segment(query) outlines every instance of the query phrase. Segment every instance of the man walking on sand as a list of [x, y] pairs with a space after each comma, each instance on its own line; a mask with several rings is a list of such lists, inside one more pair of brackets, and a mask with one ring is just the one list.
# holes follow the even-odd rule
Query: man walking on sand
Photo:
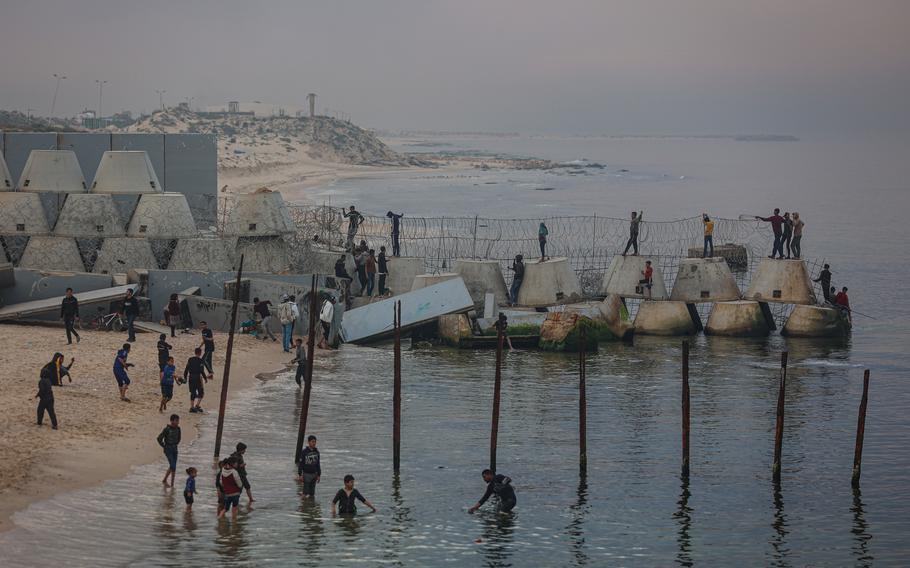
[[[177, 465], [178, 453], [178, 446], [181, 440], [181, 430], [179, 424], [179, 416], [176, 414], [172, 414], [169, 422], [157, 437], [157, 442], [161, 446], [168, 461], [169, 465], [162, 482], [165, 487], [172, 487], [174, 483], [174, 479]], [[170, 483], [167, 481], [170, 476]]]
[[183, 381], [188, 382], [191, 404], [189, 412], [194, 413], [204, 412], [201, 408], [201, 401], [204, 396], [204, 388], [203, 384], [205, 376], [206, 368], [204, 360], [201, 356], [202, 352], [198, 346], [194, 351], [194, 356], [189, 358], [186, 364], [183, 374]]
[[54, 355], [52, 362], [44, 367], [41, 372], [38, 387], [38, 391], [35, 398], [39, 400], [37, 408], [37, 425], [42, 427], [45, 410], [51, 419], [52, 429], [57, 430], [58, 424], [54, 406], [53, 381], [50, 366], [55, 365], [58, 358], [62, 359], [63, 355], [58, 353]]
[[79, 335], [74, 328], [74, 324], [79, 318], [79, 308], [77, 298], [74, 296], [72, 288], [67, 288], [61, 304], [61, 317], [64, 322], [67, 339], [67, 344], [72, 344], [72, 336], [75, 335], [77, 343], [81, 340]]
[[121, 400], [125, 402], [130, 402], [130, 399], [126, 397], [127, 390], [130, 384], [130, 379], [127, 373], [127, 369], [134, 366], [132, 363], [128, 363], [127, 360], [131, 347], [130, 343], [124, 343], [122, 349], [118, 350], [113, 367], [113, 372], [118, 385]]
[[200, 321], [202, 341], [203, 354], [203, 360], [211, 378], [214, 376], [213, 365], [213, 356], [215, 349], [213, 334], [213, 331], [207, 326], [207, 322]]

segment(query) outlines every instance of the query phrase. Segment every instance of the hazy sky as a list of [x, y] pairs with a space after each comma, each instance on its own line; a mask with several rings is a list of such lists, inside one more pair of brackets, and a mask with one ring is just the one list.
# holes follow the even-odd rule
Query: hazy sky
[[317, 92], [317, 107], [342, 110], [363, 126], [390, 128], [577, 133], [853, 132], [859, 130], [910, 131], [910, 0], [749, 0], [509, 1], [287, 0], [0, 0], [0, 108], [49, 113], [54, 87], [53, 73], [65, 74], [57, 104], [58, 115], [98, 106], [97, 78], [106, 80], [103, 110], [152, 110], [158, 103], [157, 89], [166, 89], [167, 104], [195, 97], [194, 105], [215, 105], [231, 99], [303, 106], [306, 92]]

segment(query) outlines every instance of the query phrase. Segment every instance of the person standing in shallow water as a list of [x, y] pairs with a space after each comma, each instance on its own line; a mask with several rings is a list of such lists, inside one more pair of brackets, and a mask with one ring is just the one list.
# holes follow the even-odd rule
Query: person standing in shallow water
[[[178, 446], [181, 440], [181, 430], [179, 424], [179, 416], [176, 414], [171, 414], [169, 423], [164, 428], [157, 438], [157, 442], [161, 446], [168, 461], [169, 466], [162, 481], [165, 487], [169, 487], [173, 486], [178, 456]], [[170, 477], [170, 483], [167, 481]]]
[[546, 250], [548, 233], [548, 229], [544, 222], [539, 223], [539, 229], [538, 233], [540, 252], [540, 258], [539, 262], [543, 262], [550, 259], [546, 255]]
[[303, 483], [303, 494], [304, 498], [314, 498], [315, 494], [315, 485], [320, 482], [321, 472], [320, 454], [317, 446], [317, 439], [315, 435], [310, 435], [307, 440], [308, 444], [303, 450], [298, 465], [298, 477]]
[[336, 516], [336, 503], [338, 514], [351, 516], [356, 515], [357, 510], [356, 505], [357, 500], [367, 505], [374, 513], [378, 510], [354, 488], [354, 484], [355, 478], [349, 474], [344, 477], [344, 487], [338, 491], [333, 499], [331, 507], [331, 512], [332, 516]]
[[247, 448], [246, 444], [241, 442], [236, 445], [236, 451], [229, 457], [234, 460], [234, 467], [239, 475], [243, 489], [245, 490], [248, 498], [248, 502], [251, 503], [255, 501], [251, 493], [251, 486], [248, 479], [246, 468], [246, 463], [244, 457]]
[[302, 338], [297, 337], [295, 341], [295, 356], [290, 363], [292, 364], [296, 363], [297, 367], [295, 375], [295, 381], [299, 387], [302, 385], [301, 381], [304, 376], [307, 358], [306, 351]]
[[495, 495], [499, 502], [498, 511], [504, 513], [510, 512], [516, 506], [517, 502], [515, 491], [511, 484], [511, 478], [501, 474], [496, 474], [488, 469], [482, 471], [482, 476], [487, 485], [486, 491], [480, 500], [467, 511], [470, 513], [477, 511], [491, 496]]
[[78, 299], [74, 296], [72, 288], [67, 288], [61, 304], [61, 317], [64, 322], [67, 339], [67, 344], [72, 344], [72, 336], [75, 336], [77, 343], [82, 340], [74, 327], [75, 322], [79, 320], [79, 310]]

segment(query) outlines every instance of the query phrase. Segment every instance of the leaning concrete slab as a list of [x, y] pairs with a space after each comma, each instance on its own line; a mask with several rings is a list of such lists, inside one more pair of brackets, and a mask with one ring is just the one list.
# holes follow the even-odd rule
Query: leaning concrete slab
[[837, 308], [819, 306], [797, 305], [794, 309], [781, 331], [782, 335], [793, 337], [842, 337], [850, 331], [851, 325], [844, 311]]
[[639, 306], [635, 321], [635, 333], [639, 335], [680, 336], [695, 334], [700, 326], [696, 326], [686, 303], [674, 301], [649, 301], [645, 300]]
[[38, 192], [73, 193], [86, 192], [86, 185], [75, 153], [70, 150], [32, 150], [20, 177], [18, 186], [19, 191]]
[[748, 337], [757, 337], [766, 336], [770, 333], [771, 328], [759, 303], [754, 301], [741, 300], [728, 302], [719, 302], [714, 305], [705, 327], [705, 335]]
[[401, 314], [402, 330], [407, 331], [422, 324], [436, 320], [439, 316], [457, 313], [466, 313], [474, 308], [473, 301], [461, 277], [449, 280], [392, 298], [372, 303], [363, 307], [345, 312], [342, 322], [341, 334], [344, 341], [352, 343], [368, 343], [388, 339], [393, 333], [394, 304], [401, 301]]
[[50, 231], [41, 201], [40, 196], [34, 193], [12, 192], [2, 191], [0, 195], [0, 235], [48, 235]]
[[2, 153], [0, 153], [0, 192], [5, 191], [12, 191], [15, 189], [15, 185]]
[[108, 288], [115, 286], [110, 276], [104, 275], [97, 275], [84, 272], [66, 272], [46, 270], [15, 268], [13, 272], [15, 281], [14, 286], [0, 290], [0, 305], [6, 305], [63, 296], [67, 287], [72, 287], [77, 295], [87, 291]]
[[422, 274], [415, 277], [411, 287], [411, 291], [417, 290], [443, 282], [461, 277], [455, 273], [439, 273], [437, 274]]
[[120, 216], [116, 209], [112, 196], [108, 195], [78, 193], [80, 194], [68, 194], [54, 228], [54, 234], [61, 237], [94, 238], [123, 237], [126, 233]]
[[[0, 321], [18, 320], [50, 312], [59, 312], [63, 296], [14, 304], [0, 308]], [[124, 286], [81, 292], [78, 297], [80, 306], [94, 303], [111, 301], [125, 296], [127, 290], [135, 290], [137, 285]]]
[[296, 227], [291, 218], [290, 213], [280, 193], [263, 188], [252, 193], [240, 195], [229, 213], [225, 233], [230, 235], [248, 237], [276, 236], [296, 233]]
[[233, 239], [215, 238], [201, 238], [186, 238], [178, 240], [168, 266], [168, 270], [190, 270], [210, 272], [215, 271], [230, 271], [234, 269], [233, 253], [236, 244]]
[[787, 260], [764, 258], [753, 275], [750, 285], [743, 298], [756, 301], [780, 303], [813, 305], [817, 303], [808, 271], [804, 260]]
[[[646, 267], [646, 261], [651, 260], [647, 257], [641, 256], [614, 256], [604, 276], [600, 290], [600, 294], [616, 294], [622, 297], [631, 298], [646, 298], [645, 291], [639, 282], [643, 279], [643, 273]], [[652, 260], [652, 284], [650, 299], [657, 300], [667, 300], [668, 296], [662, 273]]]
[[518, 293], [518, 304], [525, 306], [543, 306], [576, 302], [580, 300], [582, 296], [580, 284], [574, 271], [565, 257], [553, 257], [544, 262], [529, 260], [525, 265], [525, 276]]
[[163, 190], [146, 151], [105, 151], [98, 166], [91, 188], [92, 193], [131, 195], [159, 192]]
[[241, 255], [244, 255], [244, 271], [275, 273], [285, 272], [289, 270], [291, 259], [290, 245], [281, 237], [256, 237], [252, 238], [238, 238], [235, 251], [234, 257], [239, 264]]
[[500, 305], [508, 303], [508, 294], [500, 263], [495, 260], [485, 260], [457, 259], [454, 264], [454, 272], [461, 276], [474, 300], [476, 309], [480, 311], [484, 305], [486, 293], [493, 293], [495, 304]]
[[141, 237], [153, 239], [171, 239], [186, 238], [196, 236], [198, 232], [186, 197], [180, 193], [154, 193], [141, 196], [127, 228], [127, 235], [133, 237]]
[[126, 272], [132, 269], [155, 269], [159, 268], [149, 241], [145, 239], [124, 237], [126, 238], [109, 238], [104, 240], [92, 269], [93, 273], [113, 274]]
[[52, 237], [36, 236], [30, 238], [19, 264], [20, 268], [40, 269], [62, 271], [84, 272], [85, 268], [78, 248], [75, 239], [64, 237]]
[[696, 303], [705, 302], [732, 301], [740, 299], [741, 295], [733, 275], [726, 261], [722, 258], [714, 258], [701, 259], [697, 258], [681, 259], [677, 275], [670, 298], [675, 301]]
[[[205, 321], [210, 328], [219, 332], [229, 332], [233, 305], [233, 301], [192, 295], [181, 295], [177, 297], [188, 310], [190, 322], [193, 327], [197, 327], [201, 321]], [[237, 330], [242, 322], [252, 319], [254, 315], [251, 304], [240, 302], [238, 306], [237, 321]], [[215, 341], [219, 341], [216, 336]]]

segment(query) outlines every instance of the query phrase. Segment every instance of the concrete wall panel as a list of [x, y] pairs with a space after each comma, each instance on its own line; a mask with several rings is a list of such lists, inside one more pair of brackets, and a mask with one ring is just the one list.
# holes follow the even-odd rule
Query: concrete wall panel
[[198, 227], [206, 227], [215, 223], [217, 214], [217, 152], [215, 136], [210, 135], [188, 134], [170, 134], [165, 137], [165, 177], [161, 180], [169, 192], [179, 192], [186, 195]]
[[104, 152], [110, 150], [111, 140], [111, 133], [82, 133], [64, 132], [59, 134], [58, 141], [58, 149], [74, 151], [81, 167], [85, 181], [90, 186], [102, 156]]

